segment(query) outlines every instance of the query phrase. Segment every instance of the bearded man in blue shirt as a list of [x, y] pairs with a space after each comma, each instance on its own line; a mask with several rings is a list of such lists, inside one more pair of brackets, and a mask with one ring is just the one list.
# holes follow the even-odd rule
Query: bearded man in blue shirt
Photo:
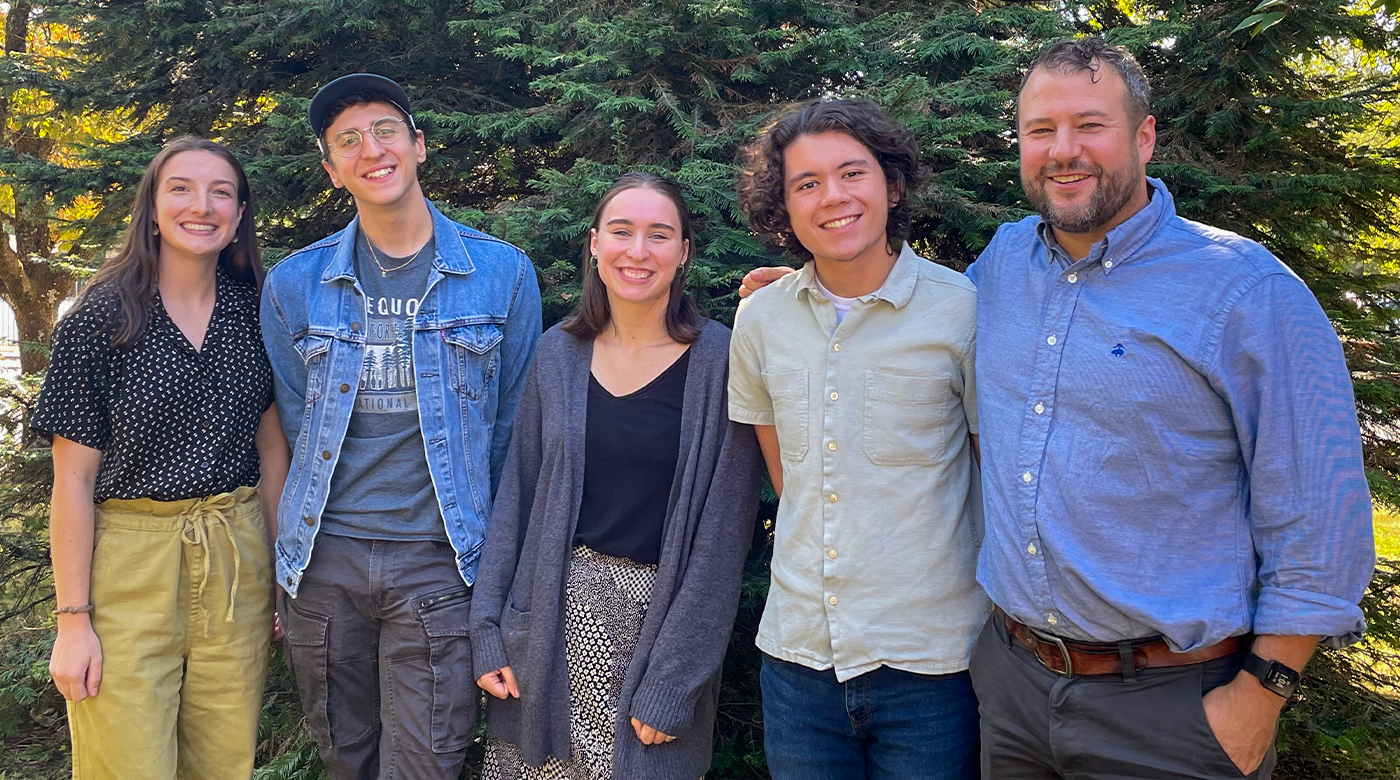
[[1305, 284], [1262, 246], [1234, 234], [1179, 218], [1163, 182], [1144, 175], [1156, 141], [1147, 81], [1131, 54], [1093, 38], [1053, 44], [1034, 61], [1021, 89], [1017, 115], [1022, 184], [1040, 216], [1003, 226], [967, 275], [979, 284], [979, 371], [987, 532], [978, 577], [997, 607], [974, 652], [972, 673], [981, 705], [984, 778], [1268, 778], [1274, 765], [1273, 737], [1279, 713], [1319, 640], [1338, 646], [1358, 640], [1365, 626], [1357, 604], [1374, 568], [1371, 511], [1351, 384], [1337, 335]]
[[[1022, 184], [1039, 215], [1003, 226], [967, 274], [978, 286], [978, 393], [986, 525], [977, 578], [997, 606], [975, 648], [970, 671], [980, 704], [983, 778], [1084, 780], [1270, 778], [1277, 718], [1318, 642], [1338, 647], [1357, 641], [1365, 628], [1358, 603], [1374, 567], [1371, 511], [1351, 384], [1337, 335], [1305, 284], [1262, 246], [1238, 235], [1180, 218], [1163, 183], [1144, 172], [1157, 138], [1147, 79], [1128, 51], [1091, 38], [1056, 43], [1036, 57], [1022, 85], [1017, 114]], [[768, 274], [754, 273], [745, 285], [757, 287]]]

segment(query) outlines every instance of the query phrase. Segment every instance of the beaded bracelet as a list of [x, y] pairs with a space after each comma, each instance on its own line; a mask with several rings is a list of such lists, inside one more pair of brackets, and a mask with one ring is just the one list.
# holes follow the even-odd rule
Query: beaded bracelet
[[64, 606], [54, 610], [52, 614], [56, 616], [63, 614], [92, 613], [94, 610], [94, 605], [90, 603], [89, 604]]

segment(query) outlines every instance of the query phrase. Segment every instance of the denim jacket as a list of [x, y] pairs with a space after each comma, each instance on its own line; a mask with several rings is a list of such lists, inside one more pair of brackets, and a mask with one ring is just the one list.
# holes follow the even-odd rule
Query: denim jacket
[[[542, 325], [539, 290], [531, 261], [515, 246], [449, 220], [429, 203], [437, 246], [422, 303], [412, 322], [412, 347], [418, 404], [428, 466], [448, 537], [465, 583], [473, 582], [493, 498], [509, 444], [514, 413]], [[293, 598], [308, 563], [354, 404], [366, 348], [366, 301], [353, 269], [357, 217], [343, 230], [288, 256], [267, 273], [259, 317], [273, 369], [275, 394], [282, 425], [292, 447], [291, 467], [278, 508], [277, 581]]]

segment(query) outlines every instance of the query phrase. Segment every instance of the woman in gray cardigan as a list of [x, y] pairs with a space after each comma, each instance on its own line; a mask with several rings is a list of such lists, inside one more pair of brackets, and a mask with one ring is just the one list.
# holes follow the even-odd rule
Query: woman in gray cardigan
[[483, 780], [694, 780], [708, 770], [722, 662], [736, 611], [743, 563], [753, 534], [761, 459], [752, 428], [728, 421], [726, 395], [729, 330], [705, 318], [684, 291], [684, 270], [691, 246], [690, 220], [683, 196], [675, 184], [647, 174], [629, 174], [616, 181], [595, 209], [580, 310], [542, 337], [516, 416], [512, 445], [498, 491], [473, 596], [471, 630], [478, 683], [496, 698], [487, 706], [488, 740]]

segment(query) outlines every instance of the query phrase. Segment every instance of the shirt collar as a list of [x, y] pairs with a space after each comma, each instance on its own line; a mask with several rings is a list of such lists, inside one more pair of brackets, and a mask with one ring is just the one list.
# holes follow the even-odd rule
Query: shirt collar
[[[918, 257], [906, 241], [902, 247], [890, 272], [882, 286], [872, 293], [862, 296], [858, 296], [856, 300], [885, 300], [896, 308], [901, 308], [907, 304], [912, 297], [918, 274]], [[800, 297], [804, 294], [825, 298], [817, 284], [814, 261], [809, 261], [800, 269], [796, 293]]]
[[[1166, 220], [1175, 216], [1174, 200], [1161, 179], [1147, 177], [1150, 199], [1147, 206], [1107, 233], [1104, 239], [1093, 246], [1085, 259], [1091, 262], [1098, 261], [1103, 263], [1103, 270], [1106, 276], [1119, 266], [1131, 261], [1142, 246], [1148, 242]], [[1053, 258], [1057, 253], [1069, 258], [1055, 239], [1049, 225], [1042, 220], [1036, 225], [1036, 235]]]
[[[434, 206], [431, 201], [425, 199], [433, 221], [435, 245], [433, 265], [439, 272], [447, 274], [467, 274], [474, 271], [474, 266], [457, 226]], [[355, 279], [354, 264], [355, 238], [360, 220], [357, 214], [343, 231], [332, 259], [323, 274], [322, 281], [327, 282], [336, 279]]]

